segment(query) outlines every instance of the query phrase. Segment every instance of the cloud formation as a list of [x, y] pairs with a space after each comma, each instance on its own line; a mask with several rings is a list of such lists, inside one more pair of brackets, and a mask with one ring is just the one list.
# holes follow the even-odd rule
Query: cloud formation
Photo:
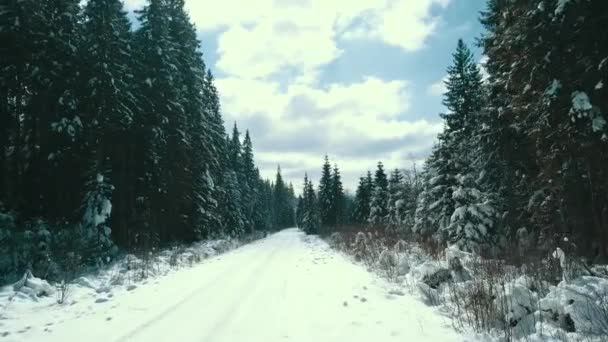
[[[371, 41], [398, 48], [406, 54], [422, 49], [441, 21], [440, 12], [448, 6], [450, 0], [235, 0], [212, 1], [205, 0], [187, 0], [186, 5], [192, 19], [200, 31], [213, 34], [217, 41], [217, 60], [213, 68], [218, 72], [217, 83], [227, 127], [237, 120], [239, 128], [251, 130], [257, 158], [264, 176], [272, 177], [277, 163], [281, 164], [285, 177], [299, 187], [304, 171], [318, 171], [326, 152], [340, 166], [348, 188], [356, 186], [358, 175], [375, 166], [378, 160], [383, 160], [391, 167], [407, 167], [411, 162], [423, 159], [441, 128], [441, 123], [407, 119], [413, 98], [410, 83], [405, 80], [388, 80], [361, 73], [355, 82], [320, 81], [325, 69], [343, 56], [344, 43]], [[141, 7], [145, 0], [125, 0], [129, 9]]]

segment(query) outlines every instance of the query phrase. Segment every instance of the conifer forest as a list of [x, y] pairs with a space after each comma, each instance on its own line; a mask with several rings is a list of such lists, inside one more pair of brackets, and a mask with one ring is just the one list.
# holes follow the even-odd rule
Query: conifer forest
[[0, 342], [249, 341], [253, 342], [518, 341], [608, 342], [608, 0], [158, 0], [0, 0]]

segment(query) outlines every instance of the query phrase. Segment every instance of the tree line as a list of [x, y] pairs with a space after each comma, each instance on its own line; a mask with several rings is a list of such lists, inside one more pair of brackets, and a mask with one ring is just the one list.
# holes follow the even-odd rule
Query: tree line
[[[485, 80], [470, 49], [460, 39], [449, 68], [443, 103], [448, 110], [441, 115], [444, 127], [421, 173], [393, 171], [388, 180], [380, 163], [373, 178], [369, 172], [360, 181], [352, 208], [351, 223], [395, 229], [402, 233], [455, 245], [465, 250], [496, 254], [514, 247], [522, 253], [546, 252], [567, 241], [578, 253], [596, 261], [608, 258], [608, 87], [608, 33], [603, 28], [608, 22], [608, 3], [604, 1], [564, 1], [550, 0], [539, 2], [500, 0], [489, 0], [480, 18], [485, 30], [478, 42], [484, 56], [487, 75]], [[306, 198], [314, 200], [314, 190], [309, 184]]]
[[134, 31], [120, 0], [90, 0], [83, 4], [78, 0], [8, 0], [0, 5], [0, 133], [0, 275], [9, 275], [31, 267], [40, 276], [52, 275], [66, 254], [88, 263], [108, 260], [119, 249], [151, 249], [175, 242], [187, 242], [216, 237], [238, 237], [254, 231], [271, 230], [293, 225], [293, 188], [283, 182], [279, 170], [275, 181], [263, 180], [254, 162], [252, 141], [248, 131], [242, 139], [236, 125], [231, 136], [226, 133], [221, 113], [219, 96], [212, 73], [204, 63], [195, 28], [184, 8], [184, 0], [150, 0], [136, 13], [139, 25]]

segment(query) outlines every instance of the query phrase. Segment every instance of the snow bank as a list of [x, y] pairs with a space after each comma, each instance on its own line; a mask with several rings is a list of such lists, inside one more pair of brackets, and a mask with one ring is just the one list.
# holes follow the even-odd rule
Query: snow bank
[[[104, 268], [91, 270], [67, 284], [63, 290], [67, 294], [63, 304], [69, 306], [77, 302], [96, 303], [106, 302], [112, 298], [115, 293], [135, 290], [138, 286], [152, 282], [157, 278], [168, 274], [184, 267], [190, 267], [203, 260], [236, 248], [245, 243], [238, 240], [219, 239], [201, 242], [187, 247], [181, 246], [163, 250], [155, 253], [125, 255]], [[57, 302], [62, 289], [60, 284], [53, 285], [42, 279], [35, 277], [29, 270], [19, 281], [12, 285], [0, 287], [0, 317], [12, 317], [13, 313], [34, 311], [38, 308], [60, 306]]]
[[55, 291], [53, 287], [46, 281], [37, 277], [33, 276], [31, 272], [27, 271], [21, 279], [11, 286], [13, 291], [14, 291], [14, 295], [18, 298], [30, 299], [36, 301], [41, 297], [48, 297], [54, 295]]
[[[359, 232], [356, 237], [356, 241], [348, 252], [354, 255], [357, 261], [364, 260], [371, 247], [383, 248], [374, 269], [384, 276], [388, 276], [387, 269], [396, 269], [398, 286], [415, 291], [427, 305], [439, 306], [455, 319], [455, 325], [485, 341], [503, 341], [507, 331], [512, 341], [608, 341], [608, 266], [596, 265], [590, 268], [597, 276], [579, 276], [567, 277], [554, 287], [532, 274], [528, 276], [525, 269], [507, 265], [498, 260], [485, 260], [473, 253], [465, 252], [452, 245], [445, 249], [442, 258], [434, 258], [416, 244], [399, 241], [389, 249], [371, 237]], [[467, 306], [481, 306], [485, 316], [478, 321], [479, 317], [473, 318], [474, 322], [482, 324], [483, 328], [466, 326], [471, 315]], [[556, 257], [565, 268], [566, 255], [558, 248], [548, 259]], [[334, 234], [332, 244], [339, 244], [339, 237]], [[390, 290], [403, 292], [399, 288]]]
[[540, 300], [540, 305], [543, 312], [548, 312], [569, 317], [572, 321], [575, 331], [587, 335], [608, 337], [608, 279], [588, 276], [584, 276], [569, 282], [562, 281], [556, 287], [552, 287], [548, 295]]

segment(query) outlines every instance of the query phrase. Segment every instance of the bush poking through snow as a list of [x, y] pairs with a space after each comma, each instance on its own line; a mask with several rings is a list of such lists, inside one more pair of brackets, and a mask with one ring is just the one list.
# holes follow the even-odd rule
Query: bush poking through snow
[[39, 278], [34, 277], [31, 271], [27, 271], [20, 280], [13, 284], [13, 290], [18, 293], [28, 296], [32, 299], [37, 301], [39, 297], [43, 297], [50, 296], [54, 294], [54, 290], [52, 286], [47, 282]]
[[[405, 286], [417, 289], [423, 301], [429, 305], [440, 306], [451, 315], [455, 328], [486, 335], [483, 340], [492, 339], [508, 342], [513, 341], [608, 341], [608, 267], [596, 266], [590, 267], [573, 258], [568, 258], [561, 249], [553, 255], [543, 256], [522, 254], [516, 249], [511, 250], [514, 255], [506, 255], [504, 259], [486, 259], [453, 247], [441, 250], [438, 245], [424, 240], [408, 242], [384, 235], [360, 233], [332, 234], [331, 245], [353, 255], [355, 259], [388, 279], [397, 283], [403, 281]], [[520, 266], [511, 265], [504, 260], [518, 260]]]
[[399, 273], [399, 261], [397, 255], [393, 252], [385, 248], [380, 254], [378, 264], [379, 269], [383, 272], [387, 279], [394, 281], [396, 280]]

